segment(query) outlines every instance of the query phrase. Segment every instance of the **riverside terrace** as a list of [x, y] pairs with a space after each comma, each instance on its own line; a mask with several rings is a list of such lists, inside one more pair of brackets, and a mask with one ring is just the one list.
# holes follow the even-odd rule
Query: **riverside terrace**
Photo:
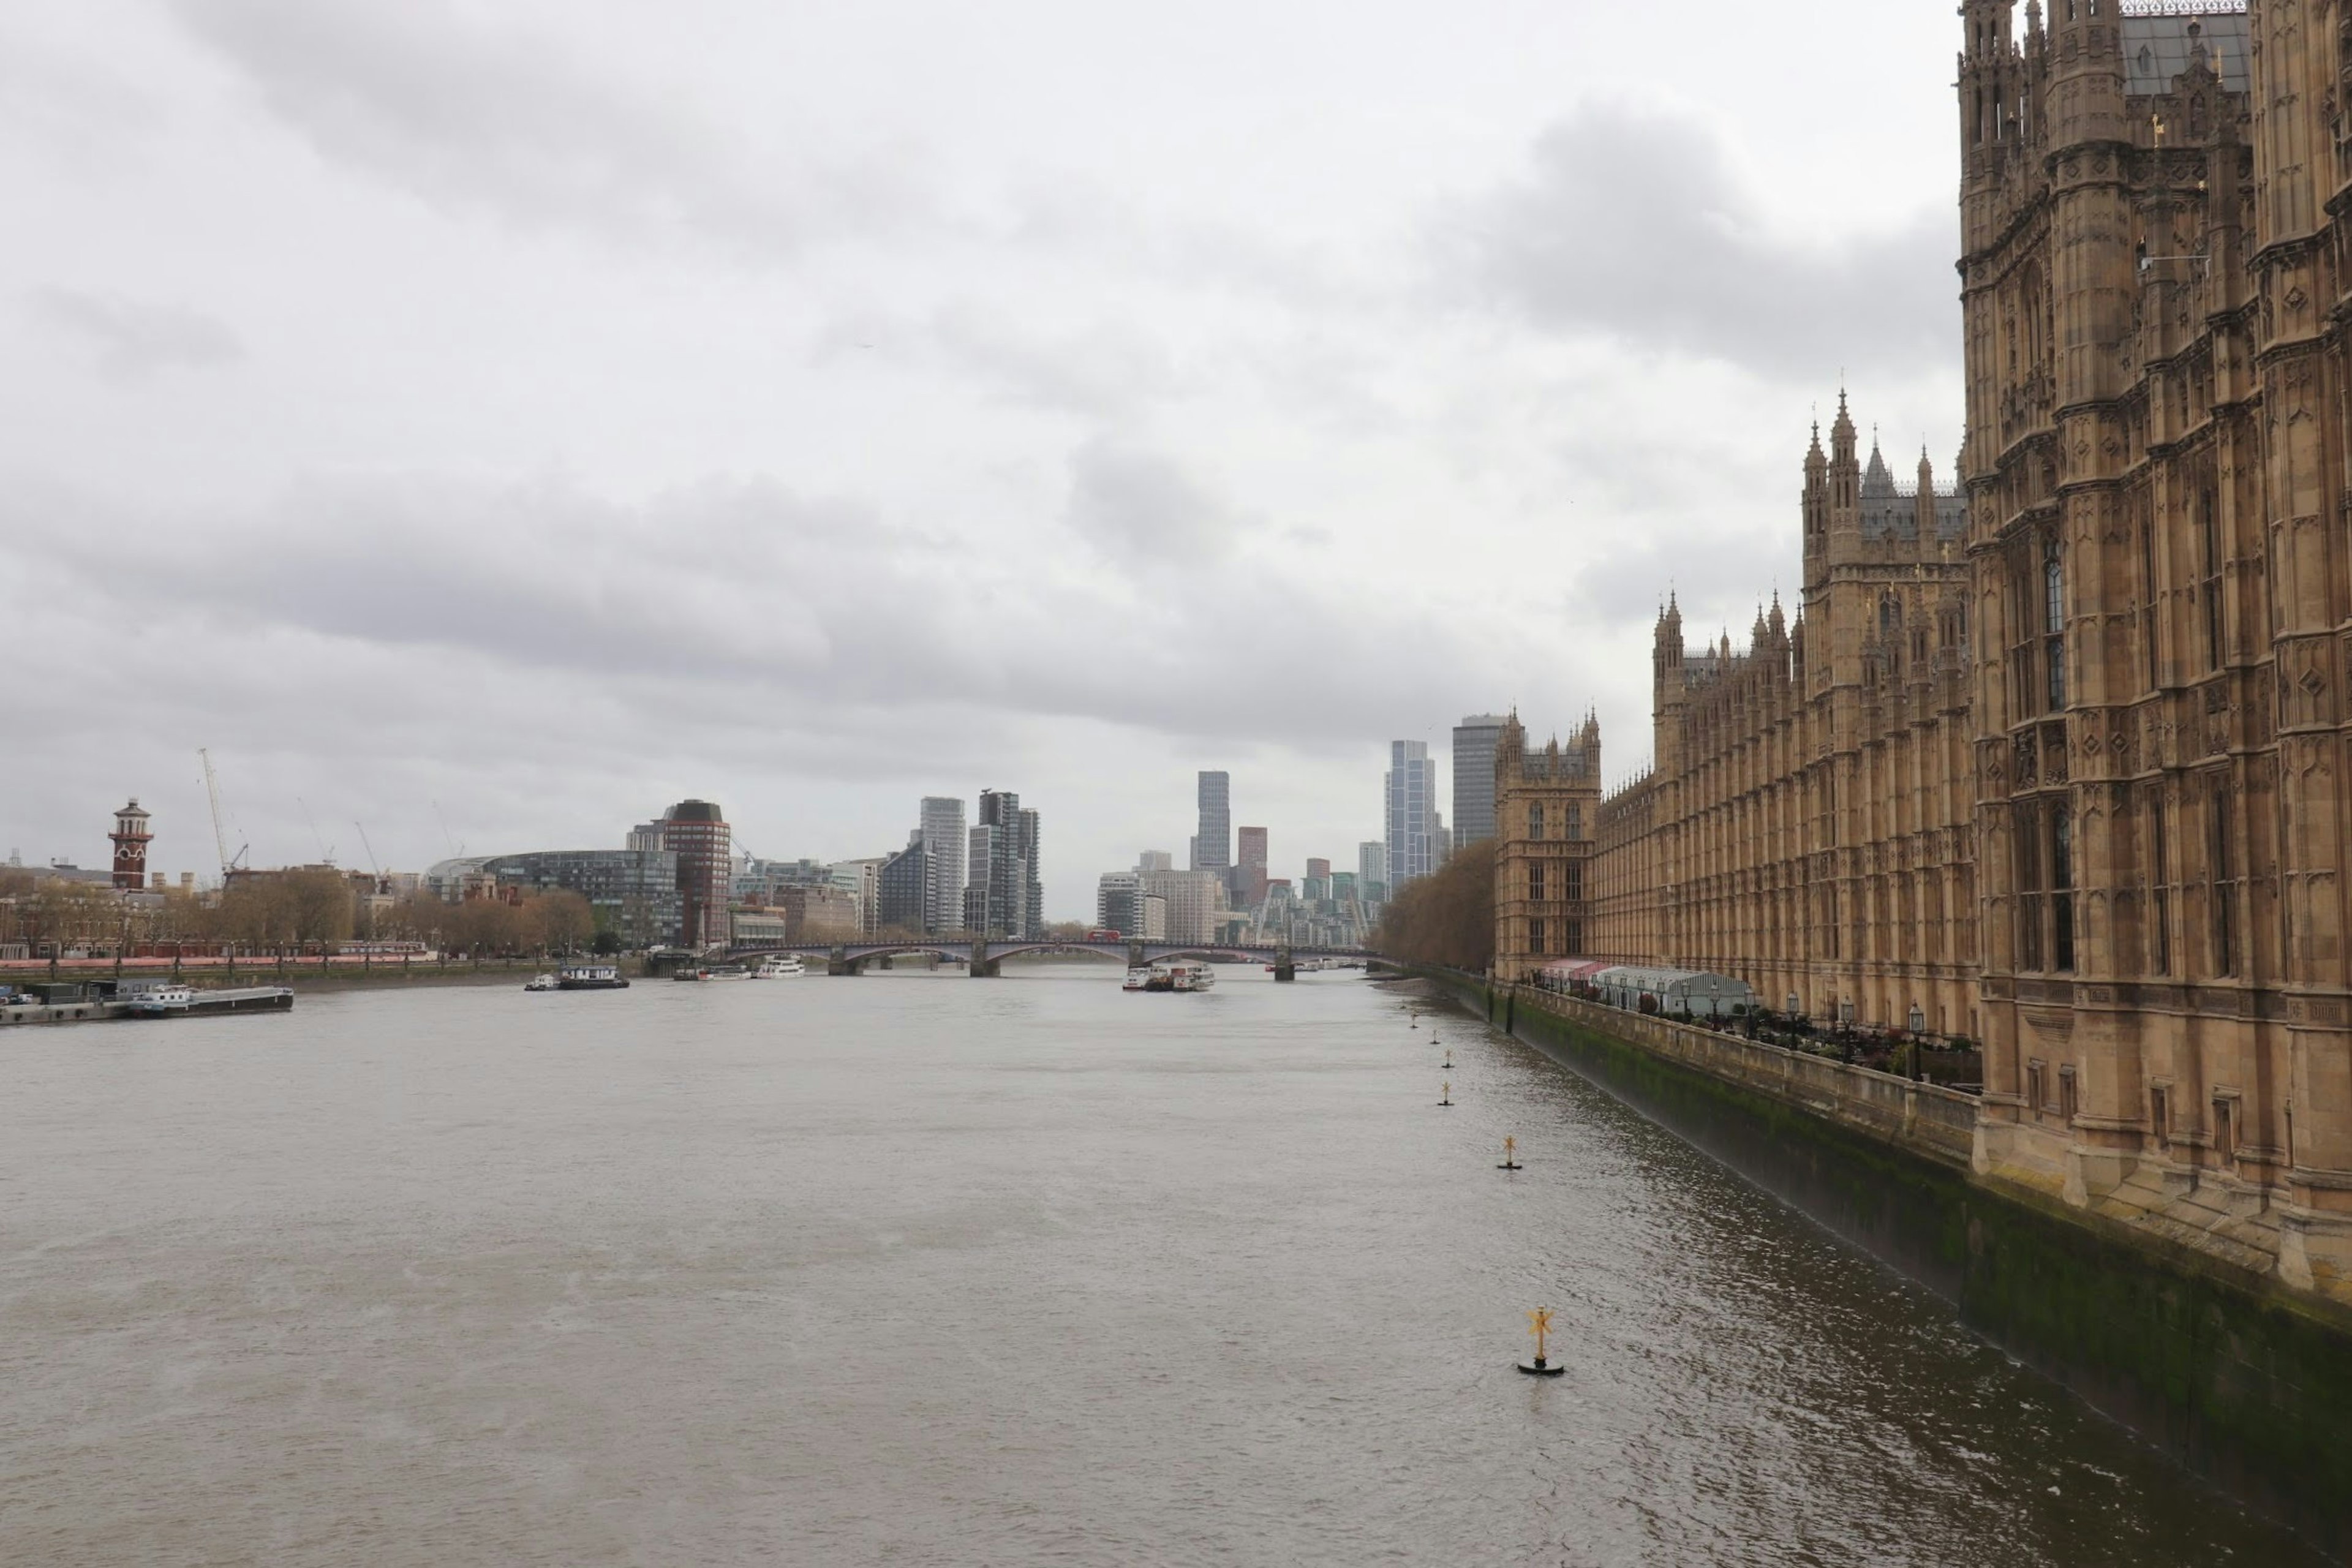
[[1370, 958], [1369, 949], [1258, 944], [1185, 943], [1134, 940], [1013, 941], [924, 939], [842, 944], [821, 942], [755, 946], [733, 951], [727, 956], [746, 960], [786, 953], [826, 962], [828, 974], [856, 975], [875, 960], [903, 954], [929, 954], [970, 963], [972, 978], [995, 978], [1003, 959], [1036, 954], [1092, 953], [1137, 968], [1181, 958], [1213, 962], [1273, 963], [1278, 981], [1294, 978], [1296, 957]]

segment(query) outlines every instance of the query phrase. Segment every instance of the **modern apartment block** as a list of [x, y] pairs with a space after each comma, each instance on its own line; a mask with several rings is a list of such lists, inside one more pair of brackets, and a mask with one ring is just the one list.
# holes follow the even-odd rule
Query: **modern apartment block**
[[922, 797], [917, 831], [929, 861], [929, 881], [921, 929], [934, 934], [960, 930], [963, 921], [963, 891], [966, 880], [968, 847], [964, 801], [950, 797]]
[[877, 930], [908, 932], [926, 931], [933, 884], [929, 856], [919, 827], [910, 835], [908, 847], [883, 860], [877, 878]]
[[1388, 886], [1387, 850], [1384, 842], [1366, 841], [1359, 845], [1358, 895], [1367, 906], [1376, 906], [1385, 900]]
[[1436, 868], [1435, 770], [1424, 742], [1400, 740], [1391, 742], [1391, 767], [1384, 779], [1384, 826], [1389, 889], [1391, 896]]

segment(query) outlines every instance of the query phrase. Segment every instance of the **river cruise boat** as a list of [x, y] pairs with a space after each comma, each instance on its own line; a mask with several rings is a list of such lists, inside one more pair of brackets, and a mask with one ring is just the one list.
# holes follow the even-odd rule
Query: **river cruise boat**
[[627, 988], [630, 983], [620, 972], [618, 966], [610, 964], [578, 964], [565, 967], [557, 977], [555, 989], [564, 991], [605, 990]]
[[1124, 979], [1122, 989], [1130, 992], [1138, 992], [1147, 990], [1154, 972], [1150, 966], [1129, 968]]
[[751, 972], [751, 977], [757, 979], [775, 979], [803, 977], [807, 973], [803, 960], [796, 955], [775, 955], [763, 960], [760, 965]]
[[[1153, 993], [1202, 992], [1209, 990], [1214, 984], [1214, 976], [1206, 963], [1194, 961], [1180, 961], [1153, 966], [1147, 971], [1131, 971], [1126, 988]], [[1139, 984], [1134, 981], [1138, 973], [1145, 976]]]
[[672, 977], [681, 982], [720, 982], [747, 981], [753, 978], [751, 971], [740, 964], [728, 963], [719, 965], [681, 968]]
[[237, 1012], [289, 1010], [295, 995], [290, 987], [267, 986], [199, 990], [175, 983], [146, 987], [120, 994], [116, 1000], [129, 1017], [163, 1017]]
[[523, 989], [527, 992], [552, 992], [559, 988], [559, 978], [554, 973], [542, 973], [525, 984]]

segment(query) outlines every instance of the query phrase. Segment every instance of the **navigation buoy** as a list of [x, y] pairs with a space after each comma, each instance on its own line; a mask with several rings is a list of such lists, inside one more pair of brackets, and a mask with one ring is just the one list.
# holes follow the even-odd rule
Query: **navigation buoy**
[[1523, 1168], [1515, 1159], [1515, 1137], [1507, 1136], [1505, 1142], [1506, 1161], [1500, 1164], [1496, 1168], [1507, 1171], [1515, 1171]]
[[1451, 1107], [1453, 1103], [1450, 1099], [1450, 1081], [1442, 1084], [1442, 1099], [1438, 1103], [1440, 1107]]
[[1547, 1338], [1552, 1314], [1549, 1309], [1538, 1309], [1527, 1312], [1532, 1325], [1531, 1331], [1537, 1342], [1537, 1351], [1532, 1363], [1517, 1363], [1517, 1370], [1529, 1375], [1548, 1377], [1563, 1375], [1566, 1368], [1549, 1364], [1547, 1358]]
[[1452, 1070], [1454, 1067], [1451, 1058], [1450, 1048], [1446, 1054], [1446, 1058], [1444, 1061], [1442, 1065], [1446, 1070]]

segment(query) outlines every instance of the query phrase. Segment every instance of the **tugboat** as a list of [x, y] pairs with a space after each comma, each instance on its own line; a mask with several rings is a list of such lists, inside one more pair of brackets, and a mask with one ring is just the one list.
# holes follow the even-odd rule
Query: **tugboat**
[[603, 990], [627, 988], [631, 983], [620, 973], [617, 966], [609, 964], [580, 964], [568, 966], [562, 971], [556, 981], [555, 989], [562, 991]]
[[551, 992], [559, 989], [559, 980], [557, 974], [551, 973], [542, 973], [525, 984], [523, 989], [527, 992]]

